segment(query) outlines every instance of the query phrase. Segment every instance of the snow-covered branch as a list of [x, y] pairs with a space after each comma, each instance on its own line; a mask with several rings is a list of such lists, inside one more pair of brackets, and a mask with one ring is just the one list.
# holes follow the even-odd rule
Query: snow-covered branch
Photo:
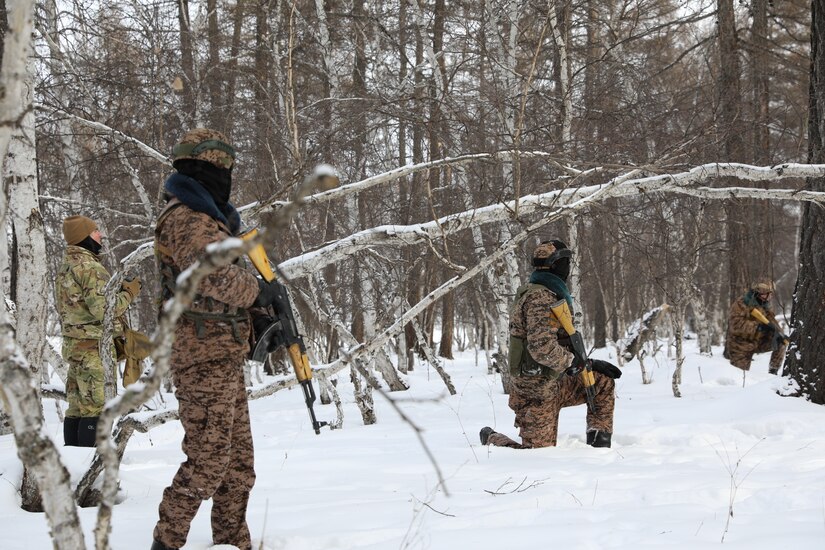
[[171, 161], [167, 155], [139, 140], [107, 125], [96, 121], [92, 121], [70, 113], [59, 108], [46, 106], [42, 104], [35, 104], [35, 109], [50, 114], [58, 114], [74, 121], [81, 125], [94, 130], [100, 136], [108, 136], [116, 142], [123, 143], [131, 143], [148, 156], [158, 161], [162, 164], [171, 167]]
[[[548, 208], [568, 204], [581, 198], [594, 196], [607, 186], [612, 187], [609, 197], [627, 197], [658, 193], [678, 193], [713, 199], [750, 198], [816, 202], [825, 205], [825, 193], [787, 189], [760, 189], [737, 187], [711, 188], [698, 186], [710, 180], [729, 177], [752, 181], [771, 181], [775, 179], [825, 177], [825, 165], [785, 164], [768, 167], [762, 167], [733, 163], [724, 164], [712, 163], [693, 168], [689, 171], [675, 174], [664, 174], [640, 178], [624, 178], [620, 184], [609, 183], [551, 191], [543, 194], [526, 196], [519, 199], [520, 215], [527, 216]], [[511, 220], [515, 205], [515, 200], [444, 216], [437, 220], [415, 225], [385, 225], [367, 229], [281, 263], [278, 268], [290, 278], [304, 277], [367, 248], [384, 245], [405, 246], [437, 240], [444, 234], [451, 234], [474, 227]], [[397, 171], [381, 175], [386, 176]]]

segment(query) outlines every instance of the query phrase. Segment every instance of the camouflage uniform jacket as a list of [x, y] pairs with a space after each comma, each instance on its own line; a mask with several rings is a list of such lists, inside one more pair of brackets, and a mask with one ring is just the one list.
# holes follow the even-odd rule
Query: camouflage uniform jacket
[[[200, 282], [196, 299], [178, 323], [173, 351], [173, 362], [192, 363], [195, 359], [191, 347], [210, 347], [209, 358], [213, 360], [224, 358], [235, 361], [248, 353], [248, 341], [251, 330], [247, 311], [259, 293], [257, 278], [250, 272], [237, 265], [232, 264], [220, 268], [206, 277]], [[165, 277], [172, 280], [204, 256], [207, 245], [222, 241], [233, 236], [225, 224], [206, 214], [194, 210], [173, 198], [159, 218], [155, 241], [156, 253], [163, 279], [165, 269], [172, 269]], [[163, 299], [169, 299], [168, 289], [161, 289], [165, 294]], [[192, 337], [202, 342], [192, 342]]]
[[[110, 279], [110, 275], [97, 256], [90, 251], [79, 246], [69, 245], [57, 275], [56, 285], [57, 291], [57, 307], [62, 323], [62, 335], [69, 338], [82, 339], [101, 339], [103, 331], [102, 323], [105, 309], [104, 287]], [[117, 295], [114, 314], [117, 319], [127, 310], [132, 298], [128, 292], [121, 290]], [[114, 327], [114, 336], [120, 336], [123, 331], [122, 323], [116, 319]]]
[[732, 305], [730, 309], [727, 339], [729, 343], [734, 340], [741, 347], [756, 349], [763, 338], [763, 333], [757, 329], [761, 323], [751, 316], [751, 310], [755, 308], [762, 312], [768, 320], [779, 326], [774, 313], [767, 304], [763, 305], [751, 297], [749, 293], [737, 299]]
[[518, 338], [526, 341], [526, 349], [533, 360], [550, 369], [557, 378], [572, 364], [573, 354], [562, 344], [567, 338], [566, 333], [551, 309], [551, 305], [560, 299], [544, 285], [529, 283], [519, 288], [517, 295], [522, 297], [512, 306], [509, 325], [511, 338]]

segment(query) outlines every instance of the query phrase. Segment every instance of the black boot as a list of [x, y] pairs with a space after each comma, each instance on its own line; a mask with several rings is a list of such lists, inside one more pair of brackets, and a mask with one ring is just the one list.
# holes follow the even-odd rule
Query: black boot
[[588, 431], [586, 435], [586, 440], [587, 444], [596, 447], [600, 447], [611, 448], [611, 443], [612, 433], [601, 431], [595, 430], [593, 431]]
[[480, 441], [482, 445], [487, 445], [489, 438], [491, 434], [495, 433], [493, 429], [489, 427], [483, 427], [480, 432]]
[[78, 439], [78, 429], [80, 421], [80, 417], [66, 417], [64, 420], [63, 432], [64, 436], [64, 446], [79, 446]]
[[98, 419], [98, 417], [85, 417], [79, 419], [78, 436], [78, 446], [85, 447], [95, 447], [96, 439], [96, 430]]
[[150, 550], [176, 550], [178, 549], [171, 548], [156, 540], [154, 540]]

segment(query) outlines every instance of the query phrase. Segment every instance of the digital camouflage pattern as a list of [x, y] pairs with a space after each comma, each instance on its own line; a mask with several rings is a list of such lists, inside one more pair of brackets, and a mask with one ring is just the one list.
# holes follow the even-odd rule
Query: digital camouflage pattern
[[[182, 448], [187, 457], [164, 494], [159, 509], [159, 520], [153, 538], [171, 548], [184, 547], [191, 522], [203, 500], [212, 498], [212, 529], [214, 544], [232, 544], [243, 550], [252, 548], [246, 517], [247, 502], [255, 479], [253, 445], [243, 371], [243, 364], [248, 353], [251, 324], [246, 310], [256, 298], [259, 290], [256, 276], [236, 265], [230, 265], [219, 269], [200, 283], [197, 300], [176, 326], [171, 366], [181, 421], [185, 431]], [[183, 205], [170, 203], [158, 222], [155, 245], [161, 270], [170, 269], [179, 274], [204, 255], [207, 244], [221, 241], [231, 236], [229, 229], [218, 221]]]
[[[580, 376], [567, 376], [563, 373], [573, 362], [573, 354], [567, 347], [569, 341], [560, 323], [549, 307], [560, 299], [551, 291], [540, 285], [530, 285], [536, 287], [524, 292], [523, 286], [516, 295], [523, 294], [511, 310], [510, 325], [511, 337], [523, 338], [527, 343], [527, 348], [533, 360], [551, 369], [552, 376], [513, 376], [510, 390], [509, 405], [516, 415], [514, 424], [519, 430], [522, 442], [518, 443], [505, 435], [495, 432], [489, 436], [488, 444], [516, 448], [537, 448], [557, 445], [558, 419], [561, 408], [586, 403], [586, 395]], [[594, 371], [597, 415], [587, 410], [587, 430], [612, 432], [615, 380]]]
[[516, 301], [511, 310], [509, 327], [511, 338], [518, 338], [526, 342], [526, 349], [534, 361], [548, 368], [558, 377], [571, 365], [574, 355], [559, 343], [559, 339], [566, 339], [566, 333], [552, 311], [550, 306], [559, 300], [553, 292], [540, 284], [528, 284], [519, 288], [516, 295], [522, 298]]
[[[559, 412], [562, 408], [586, 403], [586, 396], [583, 384], [580, 376], [567, 376], [554, 380], [541, 376], [522, 376], [513, 379], [509, 400], [509, 407], [515, 411], [515, 425], [518, 429], [522, 442], [518, 443], [504, 434], [495, 432], [488, 438], [488, 444], [516, 448], [535, 448], [556, 446], [557, 440]], [[595, 371], [595, 406], [598, 414], [593, 414], [588, 407], [586, 419], [586, 431], [598, 431], [613, 433], [614, 395], [615, 380]]]
[[732, 365], [746, 371], [750, 369], [753, 355], [759, 353], [772, 352], [769, 364], [770, 372], [774, 373], [778, 372], [784, 358], [786, 345], [779, 343], [774, 350], [774, 333], [759, 330], [760, 323], [751, 315], [751, 309], [755, 308], [761, 311], [769, 321], [778, 325], [775, 315], [769, 304], [762, 304], [754, 297], [753, 292], [748, 292], [733, 303], [730, 308], [726, 347], [727, 357]]
[[[68, 407], [65, 415], [70, 418], [99, 416], [104, 405], [104, 380], [103, 363], [99, 351], [99, 342], [103, 332], [102, 324], [105, 307], [104, 287], [111, 277], [96, 255], [82, 247], [69, 245], [57, 275], [56, 283], [58, 312], [61, 320], [63, 340], [62, 353], [64, 359], [69, 365], [66, 384]], [[114, 313], [118, 317], [125, 312], [133, 298], [129, 292], [122, 291], [117, 294]], [[120, 336], [123, 331], [122, 323], [116, 319], [114, 326], [114, 336]], [[115, 357], [114, 346], [111, 357]]]

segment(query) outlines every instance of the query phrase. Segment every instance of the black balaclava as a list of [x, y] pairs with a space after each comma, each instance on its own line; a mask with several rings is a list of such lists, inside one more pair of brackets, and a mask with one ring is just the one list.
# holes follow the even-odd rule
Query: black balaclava
[[[571, 258], [559, 258], [549, 269], [549, 271], [566, 282], [569, 276], [571, 266], [570, 262]], [[554, 239], [550, 241], [554, 245], [557, 250], [568, 249], [567, 245], [563, 241]]]
[[91, 238], [91, 236], [88, 236], [75, 245], [85, 249], [91, 252], [98, 256], [102, 248], [102, 244], [98, 242]]
[[231, 182], [232, 168], [226, 169], [220, 168], [209, 162], [195, 159], [182, 159], [175, 162], [174, 166], [177, 171], [198, 181], [207, 191], [221, 210], [225, 207], [229, 200], [231, 192]]
[[570, 258], [561, 258], [552, 264], [554, 265], [549, 268], [549, 272], [557, 276], [566, 282], [570, 272]]

